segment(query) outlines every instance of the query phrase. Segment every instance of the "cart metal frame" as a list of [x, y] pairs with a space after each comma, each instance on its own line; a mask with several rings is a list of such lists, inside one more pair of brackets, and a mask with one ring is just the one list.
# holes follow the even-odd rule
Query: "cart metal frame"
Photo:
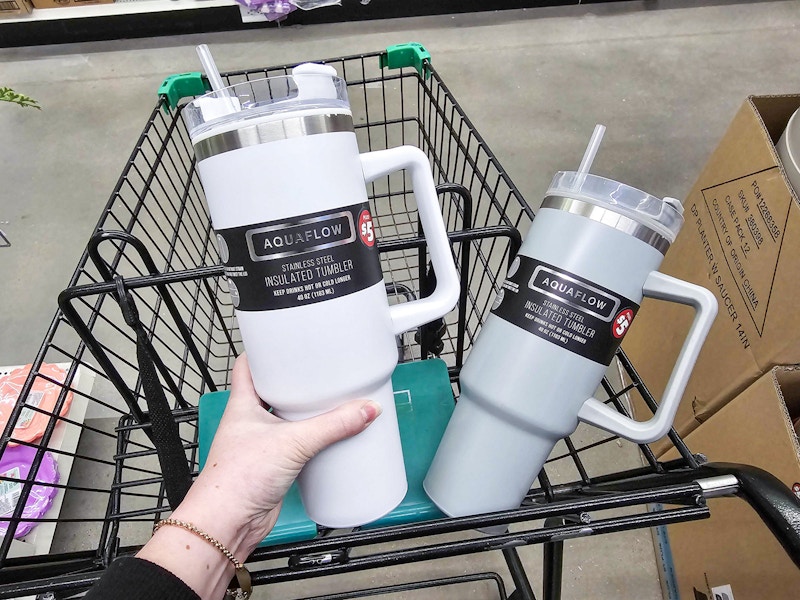
[[[59, 399], [43, 437], [30, 445], [38, 449], [33, 474], [47, 451], [74, 462], [70, 478], [56, 485], [70, 501], [69, 513], [41, 519], [85, 536], [84, 547], [35, 556], [13, 557], [11, 534], [0, 541], [0, 598], [49, 593], [65, 598], [88, 588], [115, 557], [135, 552], [154, 523], [170, 511], [153, 441], [136, 358], [136, 335], [120, 314], [120, 303], [136, 305], [137, 323], [147, 334], [146, 350], [155, 365], [172, 408], [190, 469], [197, 470], [197, 400], [203, 393], [227, 388], [233, 359], [242, 348], [218, 258], [187, 131], [180, 115], [182, 104], [165, 92], [159, 98], [71, 279], [0, 442], [0, 452], [14, 441], [13, 427], [43, 362], [70, 363]], [[534, 593], [516, 549], [522, 545], [545, 544], [543, 598], [560, 599], [563, 540], [709, 517], [708, 497], [737, 495], [751, 503], [800, 567], [800, 502], [772, 475], [747, 466], [706, 464], [703, 457], [693, 455], [673, 429], [669, 435], [681, 459], [660, 463], [647, 445], [640, 446], [642, 464], [615, 473], [601, 472], [587, 458], [619, 441], [610, 435], [569, 436], [553, 454], [520, 508], [497, 513], [346, 532], [320, 530], [316, 540], [257, 549], [247, 562], [280, 561], [275, 565], [253, 570], [253, 584], [260, 585], [488, 551], [502, 551], [515, 588], [509, 597], [497, 574], [479, 574], [327, 595], [323, 598], [359, 597], [488, 579], [496, 582], [500, 598], [534, 599]], [[347, 80], [361, 150], [370, 151], [407, 143], [421, 147], [430, 158], [462, 283], [459, 306], [442, 320], [397, 340], [403, 361], [438, 355], [446, 361], [457, 398], [459, 370], [489, 311], [493, 298], [534, 214], [433, 67], [423, 47], [412, 43], [400, 65], [392, 64], [399, 54], [380, 52], [325, 60]], [[429, 293], [432, 283], [412, 195], [403, 175], [393, 175], [369, 185], [387, 291], [396, 303]], [[653, 412], [658, 405], [623, 351], [617, 355], [624, 382], [602, 381], [608, 403], [627, 415], [627, 398], [637, 393]], [[80, 422], [58, 414], [69, 392], [86, 397], [94, 417]], [[56, 427], [79, 427], [82, 444], [71, 454], [48, 446]], [[292, 65], [227, 73], [223, 78], [231, 84], [288, 73]], [[8, 520], [14, 530], [35, 479], [1, 478], [21, 485], [18, 506]], [[79, 369], [92, 371], [98, 381], [90, 393], [71, 385]], [[462, 534], [477, 527], [515, 524], [509, 532], [476, 538]], [[86, 471], [106, 472], [109, 484], [86, 483]], [[568, 465], [569, 476], [551, 480], [553, 465]], [[400, 549], [382, 550], [376, 544], [401, 540], [409, 543]]]

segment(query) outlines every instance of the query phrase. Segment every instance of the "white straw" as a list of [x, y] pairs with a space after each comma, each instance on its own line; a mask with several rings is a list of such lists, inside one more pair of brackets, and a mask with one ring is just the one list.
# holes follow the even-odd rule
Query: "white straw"
[[575, 182], [575, 187], [580, 188], [583, 184], [597, 153], [606, 129], [604, 125], [600, 124], [596, 124], [592, 135], [577, 172], [578, 176]]
[[219, 97], [228, 96], [228, 94], [209, 48], [206, 44], [201, 44], [196, 47], [196, 51], [213, 91], [217, 92]]

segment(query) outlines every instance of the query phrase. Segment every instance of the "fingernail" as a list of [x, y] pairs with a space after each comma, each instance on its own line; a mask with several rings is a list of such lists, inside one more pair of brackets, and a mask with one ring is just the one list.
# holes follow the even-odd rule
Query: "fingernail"
[[361, 407], [361, 411], [366, 423], [369, 424], [373, 422], [382, 412], [382, 407], [377, 403], [372, 401], [368, 401]]

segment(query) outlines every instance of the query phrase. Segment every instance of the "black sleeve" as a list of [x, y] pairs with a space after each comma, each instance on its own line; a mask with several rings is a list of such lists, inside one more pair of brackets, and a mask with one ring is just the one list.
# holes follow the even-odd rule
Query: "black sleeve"
[[85, 597], [86, 600], [200, 600], [199, 596], [178, 577], [161, 567], [151, 562], [133, 557], [123, 557], [114, 560], [97, 583], [93, 586]]

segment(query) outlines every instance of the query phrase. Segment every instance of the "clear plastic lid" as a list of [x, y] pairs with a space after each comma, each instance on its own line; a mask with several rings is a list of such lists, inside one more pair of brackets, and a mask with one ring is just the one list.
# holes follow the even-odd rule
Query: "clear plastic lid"
[[271, 77], [239, 83], [201, 96], [186, 105], [183, 110], [183, 115], [193, 141], [206, 136], [212, 131], [229, 130], [241, 127], [244, 122], [275, 115], [279, 116], [286, 113], [316, 109], [349, 110], [349, 103], [346, 90], [346, 82], [338, 77], [334, 68], [326, 65], [307, 63], [294, 68], [291, 75]]
[[673, 243], [683, 224], [683, 207], [678, 199], [670, 198], [660, 199], [628, 185], [585, 172], [562, 171], [555, 174], [546, 196], [560, 196], [584, 201], [611, 210], [634, 220], [659, 233], [671, 243]]

